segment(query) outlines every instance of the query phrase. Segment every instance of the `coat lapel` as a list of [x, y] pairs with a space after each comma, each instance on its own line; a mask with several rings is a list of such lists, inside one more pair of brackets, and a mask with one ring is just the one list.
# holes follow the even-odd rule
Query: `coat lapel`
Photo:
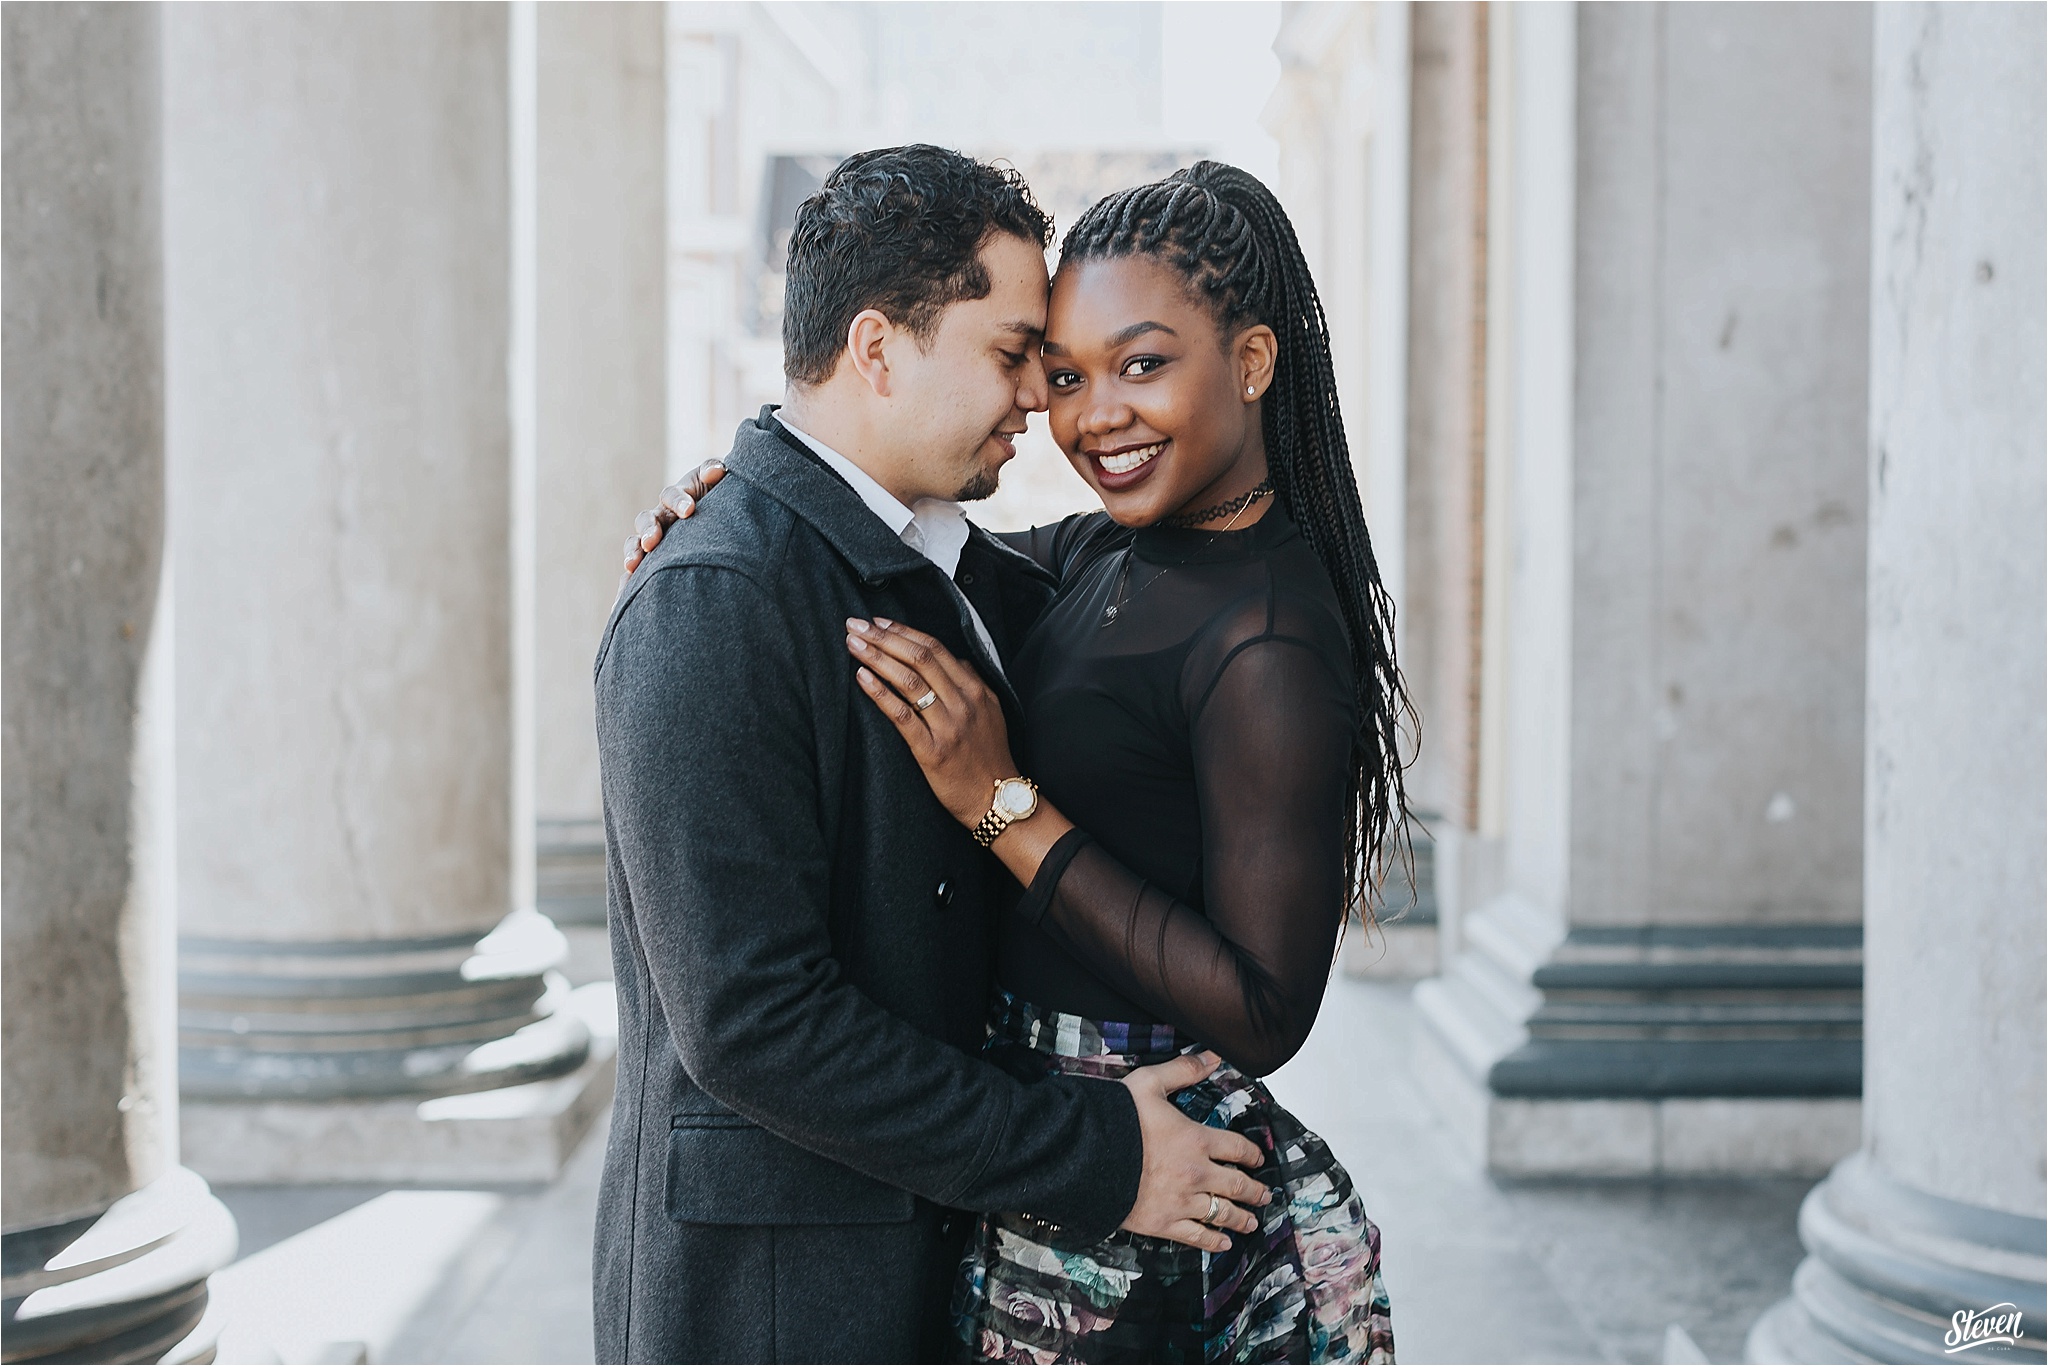
[[[935, 637], [958, 657], [973, 663], [1000, 700], [1014, 735], [1021, 723], [1021, 705], [999, 661], [988, 659], [962, 604], [938, 567], [891, 532], [851, 487], [779, 424], [771, 404], [753, 421], [741, 424], [727, 463], [728, 472], [755, 485], [814, 528], [843, 559], [867, 590], [888, 589], [904, 603], [896, 612], [904, 622]], [[961, 562], [974, 581], [959, 586], [973, 603], [1005, 658], [1014, 646], [1002, 579], [1021, 565], [1044, 577], [1036, 565], [974, 527]]]

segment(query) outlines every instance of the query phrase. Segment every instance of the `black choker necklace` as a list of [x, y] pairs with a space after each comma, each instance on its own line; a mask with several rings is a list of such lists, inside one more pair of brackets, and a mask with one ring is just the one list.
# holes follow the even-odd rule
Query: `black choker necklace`
[[1238, 514], [1274, 491], [1274, 487], [1269, 477], [1249, 491], [1235, 498], [1198, 511], [1161, 518], [1157, 525], [1178, 528], [1193, 528], [1209, 521]]

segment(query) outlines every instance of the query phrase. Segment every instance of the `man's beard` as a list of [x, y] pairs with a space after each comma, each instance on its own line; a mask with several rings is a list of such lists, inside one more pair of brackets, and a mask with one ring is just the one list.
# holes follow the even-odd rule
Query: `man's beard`
[[955, 494], [953, 502], [971, 502], [989, 498], [998, 491], [1000, 469], [984, 467], [976, 472]]

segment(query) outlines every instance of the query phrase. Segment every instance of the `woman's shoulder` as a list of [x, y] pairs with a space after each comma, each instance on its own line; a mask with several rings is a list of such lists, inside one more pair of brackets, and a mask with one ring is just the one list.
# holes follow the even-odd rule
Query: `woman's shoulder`
[[1117, 551], [1130, 544], [1133, 534], [1130, 528], [1119, 525], [1105, 511], [1098, 509], [1090, 512], [1072, 514], [1050, 527], [1051, 556], [1049, 566], [1063, 579], [1095, 560]]
[[1336, 678], [1348, 680], [1351, 672], [1349, 637], [1337, 593], [1319, 559], [1303, 538], [1293, 537], [1255, 559], [1227, 602], [1220, 603], [1191, 642], [1182, 683], [1196, 693], [1204, 692], [1229, 665], [1248, 650], [1275, 651], [1326, 667]]

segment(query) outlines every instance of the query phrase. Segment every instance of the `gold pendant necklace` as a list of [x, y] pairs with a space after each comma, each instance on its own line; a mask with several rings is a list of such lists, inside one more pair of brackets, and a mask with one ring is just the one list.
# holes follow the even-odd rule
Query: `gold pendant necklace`
[[[1114, 600], [1104, 610], [1098, 629], [1105, 628], [1115, 623], [1123, 613], [1131, 559], [1134, 553], [1134, 545], [1125, 549], [1120, 566]], [[1231, 530], [1243, 513], [1272, 490], [1270, 480], [1232, 502], [1237, 505], [1225, 525], [1209, 533], [1212, 539]], [[1192, 515], [1198, 520], [1207, 520], [1230, 508], [1229, 503]], [[1165, 575], [1162, 569], [1132, 596], [1133, 601]], [[1165, 518], [1160, 525], [1171, 525]]]

